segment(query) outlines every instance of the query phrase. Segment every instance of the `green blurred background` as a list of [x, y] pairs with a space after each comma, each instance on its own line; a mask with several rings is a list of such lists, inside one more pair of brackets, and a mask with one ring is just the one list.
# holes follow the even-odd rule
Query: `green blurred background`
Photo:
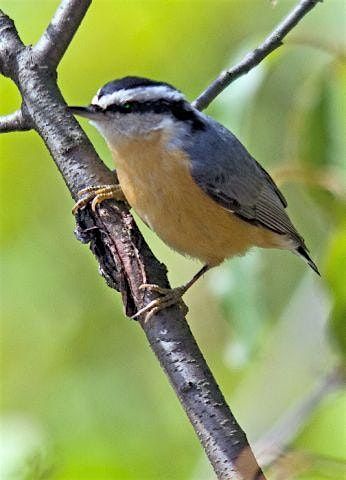
[[[185, 297], [191, 309], [187, 319], [232, 409], [255, 446], [284, 418], [284, 437], [296, 454], [302, 455], [305, 468], [299, 473], [297, 456], [283, 468], [287, 478], [311, 479], [345, 478], [345, 395], [339, 390], [326, 387], [325, 376], [342, 364], [346, 343], [342, 325], [346, 317], [345, 124], [345, 60], [346, 3], [342, 0], [332, 0], [319, 4], [292, 33], [282, 47], [248, 75], [237, 81], [213, 103], [208, 112], [235, 132], [252, 153], [272, 174], [289, 200], [289, 214], [305, 238], [322, 273], [321, 280], [303, 262], [289, 252], [253, 250], [244, 258], [231, 260], [205, 277]], [[0, 137], [2, 274], [1, 279], [1, 439], [0, 458], [2, 479], [106, 480], [175, 479], [205, 480], [215, 478], [192, 429], [138, 326], [124, 317], [119, 296], [105, 286], [90, 252], [73, 238], [74, 220], [70, 212], [73, 202], [41, 139], [33, 132], [4, 134]], [[58, 81], [67, 103], [84, 105], [105, 82], [131, 73], [171, 82], [193, 100], [221, 70], [232, 64], [264, 38], [296, 2], [256, 0], [208, 1], [94, 1], [59, 68]], [[36, 43], [58, 5], [58, 1], [0, 0], [0, 7], [14, 19], [24, 43]], [[157, 256], [168, 265], [172, 285], [184, 283], [197, 269], [199, 265], [172, 252], [141, 224], [141, 228]], [[0, 78], [0, 114], [10, 113], [20, 105], [20, 98], [15, 86], [4, 77]], [[113, 164], [102, 139], [87, 122], [81, 123], [106, 164]], [[299, 415], [300, 407], [317, 397], [321, 400], [305, 415]], [[275, 463], [268, 478], [276, 478], [279, 466]]]

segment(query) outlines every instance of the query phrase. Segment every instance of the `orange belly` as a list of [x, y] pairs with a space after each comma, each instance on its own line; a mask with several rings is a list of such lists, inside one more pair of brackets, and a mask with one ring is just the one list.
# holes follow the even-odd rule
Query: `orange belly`
[[156, 133], [147, 138], [118, 146], [117, 151], [113, 152], [116, 163], [119, 182], [129, 203], [139, 215], [159, 236], [165, 243], [182, 254], [196, 258], [212, 266], [221, 263], [225, 258], [243, 254], [252, 246], [269, 247], [279, 247], [280, 237], [270, 231], [251, 225], [224, 209], [202, 191], [191, 177], [186, 156], [177, 150], [167, 150], [163, 144], [165, 140], [160, 133]]

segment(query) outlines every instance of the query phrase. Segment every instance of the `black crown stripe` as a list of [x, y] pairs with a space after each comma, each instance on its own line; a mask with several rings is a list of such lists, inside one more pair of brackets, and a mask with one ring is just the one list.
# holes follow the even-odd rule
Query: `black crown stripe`
[[114, 92], [125, 89], [126, 90], [132, 89], [140, 87], [161, 86], [165, 86], [174, 91], [178, 91], [173, 86], [165, 82], [157, 81], [141, 77], [133, 76], [128, 76], [123, 78], [114, 80], [109, 82], [102, 87], [98, 95], [98, 99], [105, 95], [114, 93]]

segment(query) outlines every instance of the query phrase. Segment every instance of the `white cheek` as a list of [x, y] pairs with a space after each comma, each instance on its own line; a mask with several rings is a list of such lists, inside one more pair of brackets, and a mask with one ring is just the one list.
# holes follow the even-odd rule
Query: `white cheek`
[[112, 140], [117, 138], [119, 134], [115, 128], [114, 129], [114, 124], [109, 124], [109, 122], [104, 121], [100, 121], [90, 120], [89, 123], [96, 128], [107, 141], [108, 142], [112, 143]]

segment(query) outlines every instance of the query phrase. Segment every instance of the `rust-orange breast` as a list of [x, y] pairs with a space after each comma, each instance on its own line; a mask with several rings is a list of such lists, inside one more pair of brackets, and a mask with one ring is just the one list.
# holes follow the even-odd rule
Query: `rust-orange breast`
[[168, 245], [179, 252], [198, 259], [210, 265], [216, 265], [222, 262], [225, 258], [245, 253], [251, 246], [272, 247], [280, 247], [280, 237], [268, 230], [251, 225], [221, 207], [198, 187], [191, 176], [186, 154], [178, 150], [167, 150], [165, 137], [160, 133], [155, 132], [145, 139], [133, 140], [119, 145], [113, 153], [121, 186], [128, 201], [139, 215], [160, 237]]

